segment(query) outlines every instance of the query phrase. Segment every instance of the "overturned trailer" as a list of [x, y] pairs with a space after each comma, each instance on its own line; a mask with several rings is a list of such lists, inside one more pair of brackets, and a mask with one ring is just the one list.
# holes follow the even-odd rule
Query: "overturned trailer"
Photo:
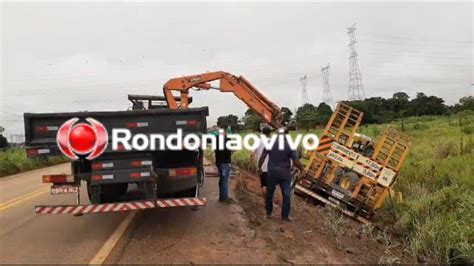
[[319, 146], [316, 150], [310, 151], [306, 167], [294, 185], [296, 193], [309, 196], [339, 209], [344, 213], [362, 222], [367, 222], [382, 205], [385, 199], [393, 192], [392, 188], [396, 181], [397, 175], [407, 156], [411, 143], [409, 138], [405, 135], [392, 128], [387, 128], [376, 144], [372, 139], [356, 132], [362, 122], [363, 113], [343, 103], [339, 103], [336, 108], [323, 132]]

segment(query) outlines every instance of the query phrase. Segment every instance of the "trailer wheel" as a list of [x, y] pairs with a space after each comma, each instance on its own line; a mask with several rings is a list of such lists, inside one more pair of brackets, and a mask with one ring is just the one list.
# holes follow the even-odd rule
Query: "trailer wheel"
[[346, 172], [340, 179], [339, 183], [338, 185], [344, 189], [349, 191], [353, 191], [356, 185], [359, 180], [359, 176], [354, 172]]
[[344, 169], [340, 167], [337, 167], [334, 171], [334, 182], [337, 184], [339, 184], [341, 180], [345, 173]]
[[291, 169], [291, 179], [290, 186], [292, 191], [294, 191], [296, 186], [300, 180], [301, 179], [300, 175], [303, 173], [300, 170], [295, 167]]

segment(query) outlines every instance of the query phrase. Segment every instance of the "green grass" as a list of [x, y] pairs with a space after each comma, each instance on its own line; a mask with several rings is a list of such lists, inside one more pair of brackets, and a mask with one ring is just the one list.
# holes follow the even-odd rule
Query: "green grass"
[[[427, 256], [443, 263], [456, 262], [468, 262], [474, 259], [474, 134], [465, 129], [474, 125], [474, 113], [463, 113], [455, 116], [439, 117], [410, 118], [405, 121], [405, 132], [413, 138], [413, 144], [406, 162], [399, 175], [395, 189], [403, 193], [405, 201], [394, 205], [386, 204], [381, 215], [391, 212], [396, 214], [395, 229], [406, 238], [412, 251], [415, 256]], [[399, 122], [392, 125], [399, 128]]]
[[[404, 132], [412, 138], [412, 146], [407, 159], [399, 174], [394, 190], [401, 191], [404, 199], [401, 203], [387, 200], [376, 217], [377, 222], [393, 227], [397, 235], [404, 239], [408, 248], [416, 258], [433, 260], [444, 263], [463, 262], [473, 262], [474, 256], [474, 112], [464, 112], [455, 115], [442, 117], [414, 117], [406, 118], [404, 122]], [[388, 125], [373, 125], [361, 126], [359, 132], [375, 138], [381, 135], [386, 126], [391, 126], [401, 130], [401, 121], [396, 121]], [[238, 166], [250, 170], [255, 170], [255, 163], [249, 160], [249, 151], [244, 150], [233, 153], [233, 163]], [[314, 130], [313, 133], [320, 133], [322, 130]]]
[[35, 158], [27, 158], [25, 149], [10, 149], [12, 150], [0, 151], [0, 177], [1, 177], [18, 173], [43, 167], [57, 164], [62, 163], [68, 160], [64, 157]]

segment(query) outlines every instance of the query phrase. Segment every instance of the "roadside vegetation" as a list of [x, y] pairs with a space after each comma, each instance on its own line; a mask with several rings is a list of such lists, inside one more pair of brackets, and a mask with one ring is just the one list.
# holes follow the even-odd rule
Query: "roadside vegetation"
[[[402, 193], [404, 199], [400, 202], [390, 199], [386, 200], [384, 206], [375, 217], [375, 223], [405, 244], [404, 245], [417, 261], [449, 263], [472, 262], [474, 257], [474, 111], [465, 111], [447, 116], [433, 116], [411, 117], [385, 124], [362, 125], [358, 132], [376, 138], [382, 134], [384, 128], [391, 126], [403, 131], [412, 138], [412, 145], [407, 159], [400, 173], [394, 189]], [[256, 163], [250, 160], [250, 151], [243, 150], [233, 153], [233, 164], [241, 168], [251, 171], [256, 171]], [[322, 130], [311, 130], [311, 132], [320, 133]], [[294, 130], [292, 134], [298, 133]]]
[[[412, 137], [412, 146], [408, 158], [400, 172], [395, 189], [403, 193], [404, 202], [398, 203], [387, 201], [378, 217], [385, 224], [392, 225], [395, 233], [405, 238], [412, 253], [422, 261], [424, 257], [433, 258], [440, 262], [448, 263], [473, 262], [474, 256], [474, 112], [464, 111], [452, 116], [442, 117], [434, 117], [430, 116], [406, 119], [403, 124], [404, 131]], [[361, 133], [373, 136], [379, 135], [383, 126], [362, 127]], [[401, 121], [397, 121], [391, 125], [402, 129]]]
[[25, 149], [11, 149], [3, 151], [0, 151], [0, 177], [14, 174], [47, 166], [63, 163], [67, 161], [66, 157], [62, 157], [36, 158], [27, 158]]

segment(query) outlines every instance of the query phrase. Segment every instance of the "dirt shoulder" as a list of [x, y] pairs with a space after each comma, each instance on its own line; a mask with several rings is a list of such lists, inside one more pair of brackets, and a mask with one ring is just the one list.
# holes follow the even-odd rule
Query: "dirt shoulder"
[[[261, 238], [250, 227], [244, 211], [239, 204], [228, 205], [218, 202], [217, 177], [207, 177], [201, 195], [207, 198], [208, 204], [196, 211], [186, 208], [148, 210], [141, 212], [127, 234], [116, 247], [106, 262], [111, 263], [177, 263], [181, 264], [188, 263], [192, 264], [217, 263], [221, 264], [232, 263], [277, 263], [281, 261], [277, 254], [265, 239]], [[235, 178], [231, 180], [234, 188], [236, 183]]]
[[[259, 187], [257, 178], [247, 173], [240, 173], [231, 179], [233, 195], [239, 203], [230, 205], [217, 202], [218, 192], [217, 185], [218, 177], [207, 177], [201, 195], [207, 197], [208, 205], [196, 211], [186, 208], [149, 210], [141, 212], [127, 234], [115, 248], [106, 263], [217, 263], [221, 264], [230, 263], [375, 263], [386, 257], [389, 262], [401, 257], [385, 249], [385, 244], [378, 242], [367, 229], [327, 208], [321, 208], [305, 202], [298, 197], [294, 197], [292, 215], [294, 221], [289, 224], [281, 224], [278, 217], [279, 209], [275, 210], [276, 218], [272, 220], [264, 219], [263, 199], [258, 195]], [[362, 229], [368, 231], [362, 234]]]
[[[257, 176], [247, 172], [241, 172], [237, 187], [239, 198], [239, 203], [244, 210], [249, 221], [250, 228], [277, 248], [280, 258], [289, 263], [411, 263], [411, 258], [400, 243], [395, 241], [387, 234], [369, 225], [364, 225], [347, 217], [334, 209], [320, 205], [308, 198], [292, 195], [292, 211], [291, 216], [294, 222], [282, 224], [279, 220], [280, 210], [278, 206], [274, 211], [276, 218], [271, 221], [263, 218], [265, 213], [263, 200], [260, 194], [260, 185]], [[280, 190], [276, 190], [276, 204], [281, 202]]]

